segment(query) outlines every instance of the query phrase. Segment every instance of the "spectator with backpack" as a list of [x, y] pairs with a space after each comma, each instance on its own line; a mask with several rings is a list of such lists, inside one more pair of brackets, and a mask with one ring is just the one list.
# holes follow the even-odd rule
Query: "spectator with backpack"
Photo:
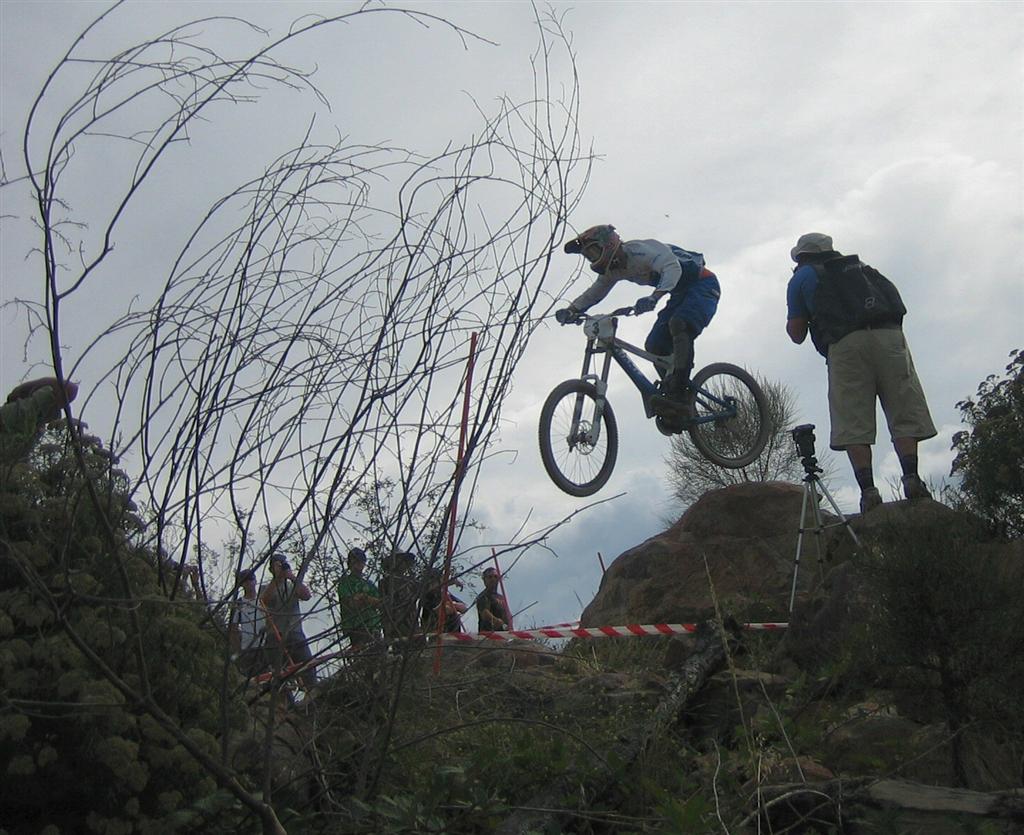
[[814, 346], [827, 359], [831, 449], [846, 451], [861, 491], [860, 508], [862, 514], [883, 503], [878, 489], [874, 486], [871, 447], [875, 440], [876, 398], [880, 401], [901, 467], [903, 491], [907, 499], [931, 498], [918, 473], [918, 442], [937, 435], [902, 329], [905, 307], [895, 286], [877, 270], [861, 262], [856, 255], [844, 256], [835, 250], [830, 236], [818, 233], [801, 235], [790, 255], [797, 265], [787, 287], [787, 332], [793, 343], [802, 344], [809, 332]]
[[383, 563], [379, 586], [380, 595], [382, 599], [382, 614], [384, 639], [390, 644], [400, 641], [408, 641], [416, 631], [418, 612], [419, 582], [415, 571], [416, 557], [411, 551], [395, 550]]
[[581, 254], [591, 262], [591, 269], [599, 275], [588, 289], [555, 315], [556, 320], [562, 325], [575, 321], [578, 315], [603, 299], [617, 282], [623, 280], [653, 288], [652, 292], [636, 301], [633, 308], [637, 314], [653, 311], [663, 295], [669, 300], [659, 314], [645, 342], [645, 349], [652, 354], [673, 356], [673, 370], [661, 383], [660, 395], [651, 401], [651, 409], [659, 416], [675, 420], [692, 416], [693, 401], [689, 383], [694, 361], [694, 341], [708, 325], [715, 314], [720, 296], [720, 286], [715, 274], [706, 268], [702, 254], [649, 239], [622, 242], [613, 225], [599, 225], [587, 229], [564, 245], [565, 254]]

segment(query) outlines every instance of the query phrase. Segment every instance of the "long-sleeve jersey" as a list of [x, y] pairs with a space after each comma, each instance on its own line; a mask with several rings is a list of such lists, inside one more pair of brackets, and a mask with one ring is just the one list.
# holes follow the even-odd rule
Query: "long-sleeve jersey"
[[586, 310], [603, 299], [618, 281], [626, 280], [639, 285], [650, 286], [659, 291], [670, 293], [676, 286], [682, 276], [682, 268], [679, 259], [668, 246], [656, 240], [635, 240], [622, 243], [622, 250], [625, 256], [625, 266], [610, 268], [597, 278], [589, 288], [571, 303], [576, 310]]

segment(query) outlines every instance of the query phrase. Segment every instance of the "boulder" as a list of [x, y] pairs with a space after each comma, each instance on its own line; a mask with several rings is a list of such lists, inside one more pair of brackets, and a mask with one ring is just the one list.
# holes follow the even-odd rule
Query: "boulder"
[[[713, 590], [721, 605], [737, 619], [785, 620], [793, 574], [795, 551], [800, 524], [803, 495], [802, 486], [779, 482], [734, 485], [704, 494], [671, 528], [620, 555], [608, 568], [597, 594], [581, 615], [582, 626], [620, 625], [630, 623], [672, 623], [701, 621], [714, 614]], [[798, 589], [807, 592], [819, 582], [816, 544], [805, 535]], [[830, 528], [821, 536], [822, 568], [829, 562], [836, 529]], [[825, 525], [838, 521], [831, 514], [823, 513]]]

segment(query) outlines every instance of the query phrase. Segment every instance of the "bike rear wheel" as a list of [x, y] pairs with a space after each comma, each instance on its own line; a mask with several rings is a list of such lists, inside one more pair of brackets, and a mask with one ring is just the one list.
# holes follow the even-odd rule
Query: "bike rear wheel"
[[[749, 465], [762, 453], [771, 430], [765, 395], [754, 378], [744, 369], [728, 363], [714, 363], [700, 370], [691, 382], [696, 392], [695, 406], [697, 422], [692, 423], [688, 430], [694, 445], [701, 454], [714, 463], [725, 468], [735, 469]], [[722, 416], [703, 422], [698, 420], [714, 415]], [[734, 407], [735, 415], [723, 414]]]
[[609, 402], [605, 398], [599, 408], [597, 390], [593, 385], [582, 380], [568, 380], [558, 385], [548, 396], [542, 408], [539, 426], [539, 444], [541, 457], [546, 471], [555, 485], [568, 494], [579, 497], [591, 496], [606, 484], [616, 464], [618, 445], [617, 423]]

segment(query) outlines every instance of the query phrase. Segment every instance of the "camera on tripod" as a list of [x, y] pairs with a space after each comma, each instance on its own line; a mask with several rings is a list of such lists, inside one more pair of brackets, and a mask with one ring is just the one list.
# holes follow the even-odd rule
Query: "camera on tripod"
[[[794, 565], [794, 570], [788, 611], [793, 612], [797, 587], [797, 581], [804, 535], [808, 530], [815, 534], [814, 539], [817, 551], [819, 571], [822, 583], [824, 580], [824, 566], [821, 539], [820, 535], [828, 528], [837, 525], [844, 525], [857, 547], [861, 546], [860, 541], [825, 485], [817, 475], [824, 471], [819, 467], [815, 454], [814, 424], [803, 424], [792, 429], [791, 434], [806, 473], [803, 489], [803, 500]], [[839, 522], [825, 522], [819, 507], [822, 496], [827, 499]], [[809, 528], [806, 524], [808, 512], [812, 515], [814, 526]]]
[[796, 446], [798, 454], [807, 474], [811, 475], [821, 471], [815, 456], [815, 437], [814, 432], [815, 426], [811, 424], [803, 424], [792, 429], [791, 434]]

